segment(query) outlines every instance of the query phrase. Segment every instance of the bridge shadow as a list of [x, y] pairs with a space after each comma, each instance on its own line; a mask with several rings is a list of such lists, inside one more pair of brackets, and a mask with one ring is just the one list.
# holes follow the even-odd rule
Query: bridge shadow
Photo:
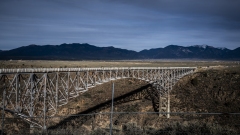
[[[48, 130], [59, 129], [65, 129], [69, 126], [76, 128], [80, 127], [82, 125], [89, 120], [95, 117], [96, 114], [93, 113], [101, 112], [100, 111], [111, 107], [111, 104], [112, 100], [108, 100], [108, 101], [101, 103], [84, 111], [74, 114], [62, 120], [58, 123], [49, 127], [48, 126]], [[154, 109], [154, 111], [158, 111], [158, 102], [159, 96], [157, 91], [153, 88], [151, 84], [147, 84], [147, 85], [141, 87], [123, 95], [114, 98], [114, 105], [122, 104], [128, 102], [138, 100], [145, 98], [150, 100], [152, 101], [152, 105]]]

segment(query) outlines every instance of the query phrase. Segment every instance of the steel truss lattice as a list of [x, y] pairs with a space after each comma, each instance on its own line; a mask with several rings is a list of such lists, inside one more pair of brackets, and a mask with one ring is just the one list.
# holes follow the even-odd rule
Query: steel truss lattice
[[[169, 93], [178, 80], [186, 75], [194, 72], [196, 68], [194, 67], [123, 67], [119, 68], [40, 68], [32, 69], [28, 68], [24, 69], [0, 69], [0, 87], [1, 91], [6, 90], [6, 99], [5, 104], [6, 110], [9, 110], [31, 123], [31, 125], [46, 128], [45, 124], [47, 116], [54, 116], [58, 110], [58, 107], [68, 103], [70, 99], [77, 97], [79, 93], [87, 91], [90, 88], [103, 83], [118, 79], [129, 78], [134, 78], [147, 81], [153, 84], [154, 88], [158, 91], [159, 99], [159, 108], [160, 116], [164, 115], [169, 118], [170, 116], [170, 98]], [[37, 121], [33, 118], [40, 118], [44, 118], [41, 121]], [[0, 106], [3, 106], [2, 102]]]

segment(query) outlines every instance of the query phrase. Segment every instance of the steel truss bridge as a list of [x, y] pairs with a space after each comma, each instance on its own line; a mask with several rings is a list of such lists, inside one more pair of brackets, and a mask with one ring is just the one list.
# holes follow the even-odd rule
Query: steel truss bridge
[[[1, 96], [1, 108], [21, 118], [30, 123], [31, 126], [37, 126], [46, 130], [46, 120], [49, 116], [53, 116], [57, 113], [59, 106], [65, 105], [72, 99], [78, 96], [82, 92], [88, 91], [88, 89], [112, 80], [127, 78], [134, 78], [147, 81], [153, 85], [159, 92], [159, 112], [161, 112], [160, 116], [170, 117], [170, 98], [169, 94], [173, 87], [179, 79], [186, 75], [193, 73], [197, 67], [120, 67], [118, 68], [112, 67], [110, 68], [37, 68], [33, 69], [29, 68], [23, 69], [0, 69], [0, 88], [2, 96]], [[41, 120], [37, 119], [35, 118], [41, 118]]]

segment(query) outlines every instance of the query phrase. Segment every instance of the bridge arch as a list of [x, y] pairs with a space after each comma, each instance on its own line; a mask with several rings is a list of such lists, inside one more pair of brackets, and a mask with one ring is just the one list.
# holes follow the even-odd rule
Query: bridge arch
[[170, 100], [169, 93], [178, 80], [184, 76], [188, 74], [193, 73], [196, 68], [194, 67], [119, 67], [117, 68], [113, 67], [110, 68], [39, 68], [33, 69], [29, 68], [23, 69], [0, 69], [0, 86], [2, 91], [6, 90], [6, 108], [22, 116], [31, 118], [36, 117], [42, 117], [43, 119], [40, 123], [45, 129], [46, 116], [53, 116], [57, 111], [59, 106], [63, 105], [68, 103], [70, 99], [77, 97], [79, 93], [87, 91], [90, 88], [112, 80], [127, 78], [134, 78], [146, 81], [150, 83], [156, 88], [159, 93], [159, 112], [166, 112], [167, 117], [171, 116], [167, 112], [170, 112]]

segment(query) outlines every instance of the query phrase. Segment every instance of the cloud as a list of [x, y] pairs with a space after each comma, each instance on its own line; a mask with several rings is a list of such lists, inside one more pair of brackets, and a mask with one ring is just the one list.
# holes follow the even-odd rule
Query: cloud
[[122, 48], [137, 50], [152, 48], [163, 47], [170, 44], [188, 45], [195, 44], [205, 44], [217, 46], [229, 45], [231, 48], [238, 47], [240, 36], [239, 32], [240, 28], [240, 16], [239, 18], [240, 9], [237, 5], [240, 5], [240, 0], [233, 0], [229, 1], [223, 0], [200, 0], [196, 1], [190, 0], [104, 0], [93, 0], [89, 1], [81, 0], [37, 0], [33, 2], [32, 0], [24, 0], [20, 1], [15, 0], [11, 1], [0, 1], [0, 47], [11, 49], [19, 46], [31, 44], [56, 44], [77, 42], [82, 43], [88, 43], [100, 46], [114, 46]]

